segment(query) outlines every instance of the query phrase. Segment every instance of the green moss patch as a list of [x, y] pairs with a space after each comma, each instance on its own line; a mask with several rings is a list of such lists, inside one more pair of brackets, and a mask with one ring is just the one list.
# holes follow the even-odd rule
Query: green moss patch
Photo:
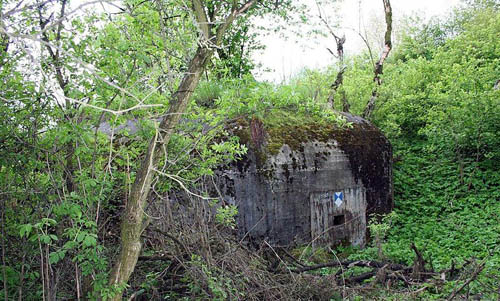
[[[340, 123], [333, 120], [322, 119], [316, 116], [309, 116], [301, 114], [296, 114], [282, 110], [267, 112], [264, 116], [260, 118], [253, 116], [240, 116], [233, 125], [235, 135], [239, 137], [241, 143], [246, 145], [253, 150], [261, 154], [264, 161], [270, 156], [276, 155], [285, 143], [293, 150], [301, 150], [303, 143], [310, 141], [318, 141], [325, 142], [332, 138], [335, 132], [343, 133], [343, 128]], [[264, 143], [260, 143], [256, 137], [255, 124], [260, 121], [263, 125]]]

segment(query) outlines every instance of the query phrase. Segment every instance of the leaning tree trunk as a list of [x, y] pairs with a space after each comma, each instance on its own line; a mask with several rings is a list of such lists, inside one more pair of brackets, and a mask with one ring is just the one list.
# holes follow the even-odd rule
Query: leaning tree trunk
[[[148, 195], [150, 191], [154, 170], [157, 166], [161, 155], [161, 145], [165, 145], [169, 142], [174, 130], [187, 106], [189, 100], [199, 81], [207, 61], [214, 51], [200, 45], [191, 61], [187, 72], [183, 78], [169, 106], [169, 110], [159, 126], [159, 132], [149, 143], [146, 154], [136, 175], [126, 207], [122, 217], [121, 236], [121, 249], [119, 257], [114, 266], [111, 274], [109, 282], [111, 286], [118, 286], [125, 285], [128, 281], [136, 265], [141, 249], [141, 234], [145, 227], [144, 210]], [[113, 300], [121, 300], [122, 291], [114, 296]]]
[[201, 77], [203, 71], [207, 62], [222, 41], [223, 36], [235, 18], [249, 10], [258, 0], [248, 0], [240, 8], [237, 1], [233, 2], [229, 14], [225, 16], [223, 21], [217, 19], [213, 15], [210, 19], [206, 14], [206, 8], [202, 0], [192, 0], [192, 8], [201, 32], [201, 41], [188, 69], [170, 103], [168, 112], [159, 125], [158, 133], [149, 143], [147, 151], [135, 178], [125, 210], [122, 217], [121, 236], [121, 250], [110, 276], [109, 283], [111, 287], [120, 288], [118, 293], [110, 300], [121, 300], [123, 289], [135, 268], [141, 249], [140, 237], [147, 224], [144, 218], [144, 210], [151, 187], [154, 171], [157, 167], [161, 153], [162, 147], [167, 145], [181, 117], [181, 114], [185, 112], [188, 102]]

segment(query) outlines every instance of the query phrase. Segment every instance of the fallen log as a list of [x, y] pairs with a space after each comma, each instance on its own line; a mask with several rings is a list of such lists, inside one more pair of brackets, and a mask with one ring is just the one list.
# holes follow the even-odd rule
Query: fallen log
[[355, 266], [360, 267], [364, 267], [381, 268], [385, 266], [390, 270], [411, 270], [412, 268], [404, 265], [392, 263], [386, 263], [374, 261], [358, 260], [353, 260], [349, 261], [334, 261], [316, 265], [310, 266], [305, 266], [301, 268], [292, 269], [291, 271], [295, 273], [300, 273], [314, 270], [327, 267], [332, 267], [341, 266], [350, 268]]
[[356, 283], [360, 283], [375, 276], [376, 274], [376, 272], [375, 271], [371, 271], [369, 272], [363, 273], [359, 275], [354, 276], [346, 279], [345, 282], [351, 284]]

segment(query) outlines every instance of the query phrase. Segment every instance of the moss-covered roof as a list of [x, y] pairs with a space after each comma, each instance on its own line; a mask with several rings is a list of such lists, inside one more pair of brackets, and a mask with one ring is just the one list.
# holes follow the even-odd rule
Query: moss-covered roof
[[234, 133], [239, 137], [242, 144], [246, 144], [249, 148], [263, 152], [268, 155], [276, 155], [285, 143], [293, 150], [301, 150], [304, 142], [313, 141], [327, 142], [333, 139], [340, 143], [359, 144], [365, 144], [368, 137], [367, 132], [374, 132], [370, 135], [380, 136], [381, 134], [379, 130], [371, 124], [362, 118], [345, 113], [339, 113], [346, 122], [343, 125], [331, 120], [320, 119], [316, 116], [293, 115], [289, 112], [279, 111], [267, 116], [263, 118], [243, 116], [237, 119], [233, 127]]
[[[359, 117], [344, 113], [340, 113], [349, 124], [345, 126], [341, 126], [334, 122], [319, 119], [316, 117], [292, 116], [288, 113], [280, 113], [279, 118], [275, 115], [270, 118], [247, 117], [243, 116], [234, 123], [233, 130], [234, 134], [240, 137], [240, 142], [247, 145], [249, 152], [255, 153], [256, 163], [256, 171], [269, 172], [265, 167], [266, 163], [269, 158], [278, 154], [284, 144], [288, 145], [293, 151], [304, 152], [304, 143], [314, 141], [324, 142], [337, 141], [336, 146], [342, 150], [348, 157], [354, 178], [362, 181], [365, 187], [376, 187], [389, 185], [380, 178], [380, 172], [392, 165], [385, 158], [392, 158], [392, 148], [388, 140], [379, 129], [369, 122]], [[294, 168], [300, 168], [300, 165], [288, 164]], [[382, 191], [389, 191], [391, 187], [383, 187]], [[252, 164], [247, 159], [245, 166]], [[374, 194], [368, 198], [377, 198]]]

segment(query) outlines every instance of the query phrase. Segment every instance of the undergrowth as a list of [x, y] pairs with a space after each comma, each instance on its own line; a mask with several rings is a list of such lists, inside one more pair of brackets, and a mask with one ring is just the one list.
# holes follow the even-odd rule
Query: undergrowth
[[265, 82], [257, 82], [252, 76], [247, 76], [241, 79], [228, 79], [220, 81], [207, 81], [200, 83], [194, 95], [193, 109], [206, 111], [229, 119], [242, 116], [254, 117], [264, 121], [270, 125], [294, 125], [310, 121], [321, 123], [331, 122], [342, 126], [346, 122], [338, 112], [332, 111], [327, 104], [325, 95], [311, 92], [311, 90], [295, 84], [277, 85]]
[[[413, 242], [422, 253], [425, 259], [432, 268], [437, 271], [446, 269], [453, 265], [459, 267], [471, 260], [485, 263], [485, 268], [476, 281], [471, 281], [469, 293], [485, 299], [493, 299], [498, 297], [497, 291], [500, 286], [500, 174], [498, 170], [485, 168], [480, 162], [460, 162], [427, 150], [425, 142], [401, 143], [396, 146], [396, 157], [402, 158], [394, 167], [395, 208], [390, 220], [391, 226], [383, 239], [382, 252], [391, 261], [411, 265], [416, 257], [410, 247]], [[423, 291], [420, 297], [424, 299], [438, 299], [445, 298], [464, 281], [451, 281], [441, 287]], [[359, 250], [348, 256], [349, 259], [377, 259], [379, 251], [373, 239], [371, 244], [363, 250]]]

